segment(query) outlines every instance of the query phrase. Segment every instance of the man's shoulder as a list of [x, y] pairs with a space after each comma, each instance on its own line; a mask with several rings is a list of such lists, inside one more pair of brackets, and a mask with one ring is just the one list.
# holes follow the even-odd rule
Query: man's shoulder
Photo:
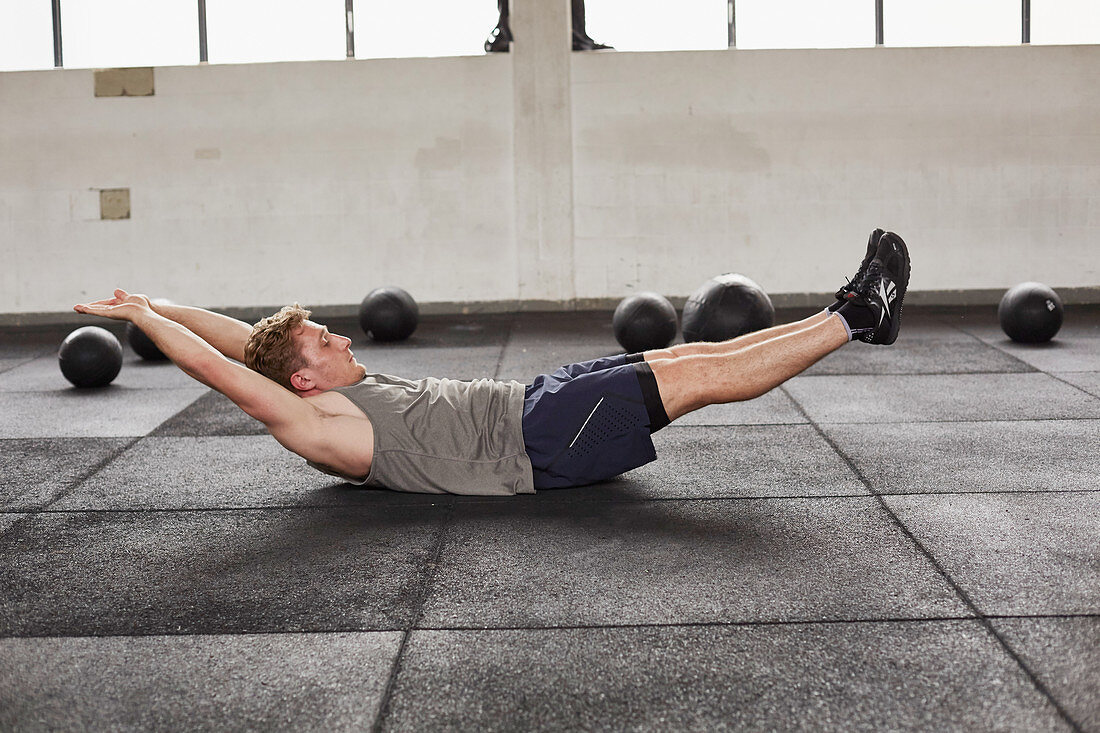
[[338, 390], [333, 389], [320, 394], [301, 398], [317, 409], [324, 415], [333, 416], [345, 416], [366, 419], [366, 415], [352, 400]]

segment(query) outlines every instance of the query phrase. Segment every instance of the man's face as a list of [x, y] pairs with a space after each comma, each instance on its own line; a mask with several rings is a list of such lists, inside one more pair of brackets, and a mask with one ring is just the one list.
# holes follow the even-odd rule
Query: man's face
[[[356, 360], [350, 349], [351, 340], [346, 337], [330, 333], [326, 327], [308, 320], [294, 334], [295, 342], [307, 364], [292, 377], [295, 388], [304, 391], [316, 390], [323, 391], [336, 387], [352, 385], [362, 380], [366, 373], [366, 368]], [[295, 377], [308, 378], [308, 384], [302, 386]]]

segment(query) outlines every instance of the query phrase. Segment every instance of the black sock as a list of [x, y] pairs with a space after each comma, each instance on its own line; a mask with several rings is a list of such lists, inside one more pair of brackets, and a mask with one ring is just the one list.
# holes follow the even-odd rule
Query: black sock
[[849, 300], [843, 303], [835, 313], [842, 318], [851, 337], [874, 330], [875, 326], [875, 316], [871, 308], [861, 303], [854, 302]]

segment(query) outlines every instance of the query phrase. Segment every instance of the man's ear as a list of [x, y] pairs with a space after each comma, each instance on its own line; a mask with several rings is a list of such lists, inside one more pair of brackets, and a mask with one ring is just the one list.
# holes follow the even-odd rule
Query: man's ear
[[296, 391], [307, 392], [314, 387], [314, 381], [308, 376], [303, 374], [302, 369], [292, 374], [290, 378], [291, 385]]

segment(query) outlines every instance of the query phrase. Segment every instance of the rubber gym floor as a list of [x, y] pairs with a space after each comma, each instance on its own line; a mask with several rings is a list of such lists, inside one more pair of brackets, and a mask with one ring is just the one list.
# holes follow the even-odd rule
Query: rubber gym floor
[[[56, 348], [70, 328], [5, 329], [0, 335], [0, 559], [0, 730], [347, 730], [1100, 730], [1100, 306], [1067, 306], [1066, 325], [1051, 344], [1025, 347], [1003, 337], [993, 308], [907, 309], [900, 340], [891, 348], [852, 344], [760, 399], [696, 412], [655, 435], [659, 460], [607, 484], [510, 498], [439, 497], [353, 488], [308, 469], [228, 402], [166, 363], [142, 362], [126, 345], [123, 371], [110, 387], [85, 392], [70, 387], [57, 369]], [[373, 345], [350, 320], [328, 324], [355, 339], [356, 357], [374, 371], [410, 376], [529, 378], [562, 364], [617, 352], [607, 312], [425, 318], [410, 342]]]

